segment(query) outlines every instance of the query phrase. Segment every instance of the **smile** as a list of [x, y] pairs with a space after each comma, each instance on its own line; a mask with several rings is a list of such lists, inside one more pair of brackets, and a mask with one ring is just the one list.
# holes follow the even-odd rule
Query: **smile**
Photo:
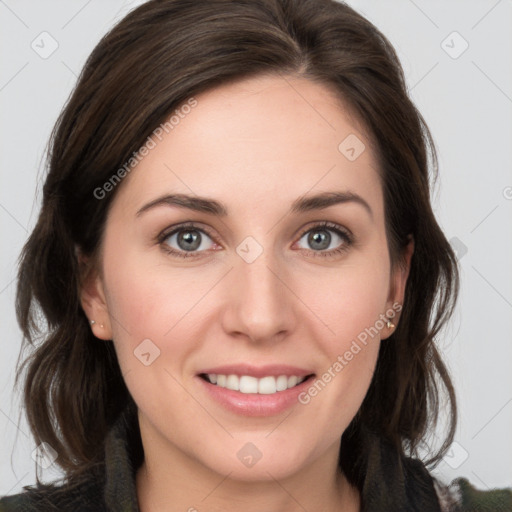
[[249, 375], [234, 375], [212, 374], [202, 374], [201, 377], [210, 383], [222, 388], [246, 394], [256, 394], [269, 395], [281, 392], [293, 388], [301, 383], [309, 377], [307, 376], [297, 376], [293, 375], [289, 376], [283, 375], [277, 376], [265, 376], [261, 378], [257, 378]]
[[299, 404], [298, 397], [311, 383], [315, 376], [311, 368], [281, 364], [268, 364], [254, 365], [244, 362], [200, 368], [196, 375], [197, 383], [206, 400], [214, 403], [229, 411], [238, 415], [258, 417], [277, 415]]

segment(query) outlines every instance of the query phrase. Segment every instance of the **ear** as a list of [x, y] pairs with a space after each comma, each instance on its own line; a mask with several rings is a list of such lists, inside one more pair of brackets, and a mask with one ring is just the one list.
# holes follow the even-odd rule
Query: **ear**
[[386, 327], [381, 339], [385, 339], [390, 336], [398, 324], [400, 313], [402, 309], [407, 281], [409, 275], [411, 262], [414, 251], [414, 240], [412, 235], [409, 235], [408, 242], [406, 246], [402, 249], [401, 260], [392, 271], [390, 278], [390, 292], [386, 306], [387, 306], [387, 311], [392, 310], [395, 314], [394, 318], [389, 318], [394, 325], [394, 327], [389, 328]]
[[81, 305], [89, 321], [90, 326], [94, 335], [99, 339], [108, 340], [112, 340], [112, 333], [109, 312], [105, 296], [103, 280], [94, 264], [89, 259], [82, 255], [78, 255], [79, 264], [82, 278], [79, 293]]

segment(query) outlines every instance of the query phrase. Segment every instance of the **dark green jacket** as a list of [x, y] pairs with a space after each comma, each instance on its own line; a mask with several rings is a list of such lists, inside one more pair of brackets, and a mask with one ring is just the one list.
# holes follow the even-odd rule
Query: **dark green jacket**
[[[476, 490], [466, 479], [457, 479], [449, 486], [443, 486], [431, 476], [419, 459], [407, 458], [402, 459], [403, 470], [399, 470], [395, 453], [386, 443], [378, 443], [368, 463], [362, 491], [362, 511], [370, 512], [512, 512], [512, 489], [485, 491]], [[141, 458], [134, 454], [129, 423], [122, 414], [107, 436], [105, 464], [92, 471], [80, 484], [71, 487], [65, 485], [26, 487], [23, 493], [0, 499], [0, 512], [64, 511], [71, 512], [138, 512], [135, 482], [135, 473]]]

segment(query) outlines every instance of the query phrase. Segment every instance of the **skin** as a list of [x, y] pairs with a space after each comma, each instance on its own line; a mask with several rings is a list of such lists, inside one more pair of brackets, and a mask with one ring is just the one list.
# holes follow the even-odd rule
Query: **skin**
[[[302, 78], [262, 76], [225, 85], [197, 96], [197, 106], [144, 158], [119, 187], [108, 216], [97, 271], [84, 284], [81, 303], [88, 317], [95, 320], [92, 330], [99, 339], [113, 340], [125, 381], [138, 406], [145, 460], [135, 479], [141, 511], [216, 510], [231, 511], [360, 510], [360, 495], [337, 469], [340, 437], [360, 407], [371, 381], [381, 343], [393, 330], [385, 326], [307, 405], [298, 403], [278, 416], [248, 418], [228, 411], [208, 397], [195, 376], [206, 367], [249, 361], [256, 365], [283, 363], [310, 369], [319, 377], [350, 348], [352, 341], [397, 302], [402, 303], [413, 243], [405, 251], [405, 266], [391, 268], [385, 231], [383, 198], [377, 160], [368, 137], [329, 87]], [[137, 215], [138, 210], [168, 192], [203, 196], [223, 202], [229, 213], [224, 217], [163, 204]], [[189, 220], [209, 230], [211, 237], [201, 231], [202, 243], [197, 256], [182, 258], [167, 253], [165, 245], [186, 253], [175, 236], [159, 243], [156, 239], [163, 230]], [[290, 213], [291, 204], [299, 198], [329, 191], [351, 191], [369, 203], [371, 214], [359, 203], [351, 201], [308, 212]], [[324, 257], [308, 239], [308, 233], [325, 233], [325, 228], [313, 228], [320, 221], [333, 222], [353, 234], [352, 245], [329, 230], [331, 241], [324, 253], [343, 246], [346, 250]], [[355, 134], [367, 147], [355, 161], [349, 161], [337, 148], [349, 134]], [[147, 367], [134, 356], [134, 349], [147, 338], [160, 350], [160, 356]], [[248, 235], [254, 238], [264, 251], [249, 265], [235, 250]], [[236, 454], [248, 441], [257, 446], [263, 457], [250, 469], [240, 462]]]

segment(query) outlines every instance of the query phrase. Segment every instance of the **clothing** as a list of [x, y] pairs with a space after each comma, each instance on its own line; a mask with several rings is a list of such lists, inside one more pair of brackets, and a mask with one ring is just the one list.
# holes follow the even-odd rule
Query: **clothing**
[[[363, 512], [512, 512], [512, 489], [502, 489], [490, 491], [479, 491], [465, 479], [457, 479], [449, 486], [443, 486], [433, 478], [419, 459], [403, 458], [403, 471], [399, 470], [397, 455], [386, 443], [381, 442], [372, 452], [368, 465], [361, 495]], [[129, 423], [122, 414], [107, 435], [105, 448], [106, 452], [105, 465], [91, 471], [86, 480], [74, 488], [70, 488], [65, 485], [34, 488], [25, 487], [25, 492], [0, 499], [0, 512], [49, 512], [53, 511], [74, 512], [139, 512], [135, 483], [135, 475], [140, 459], [133, 453]]]

